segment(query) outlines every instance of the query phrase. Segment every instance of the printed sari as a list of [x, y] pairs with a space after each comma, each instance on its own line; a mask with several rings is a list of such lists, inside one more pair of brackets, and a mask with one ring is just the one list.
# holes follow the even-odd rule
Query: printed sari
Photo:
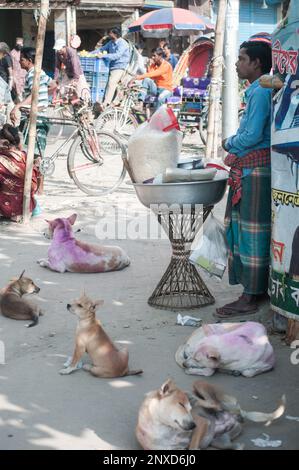
[[[0, 215], [6, 218], [10, 218], [22, 215], [23, 195], [26, 164], [26, 152], [13, 148], [9, 148], [5, 146], [0, 141]], [[34, 195], [37, 189], [37, 170], [34, 166], [33, 172], [31, 190], [30, 211], [34, 210], [35, 204]]]

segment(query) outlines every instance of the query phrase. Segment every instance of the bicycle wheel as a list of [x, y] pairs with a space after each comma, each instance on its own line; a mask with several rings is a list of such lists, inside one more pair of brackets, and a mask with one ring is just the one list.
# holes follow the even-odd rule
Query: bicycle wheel
[[117, 131], [116, 132], [118, 136], [128, 140], [138, 126], [138, 123], [134, 115], [130, 112], [126, 112], [126, 110], [122, 108], [109, 108], [101, 114], [95, 121], [96, 130], [105, 130], [111, 132]]
[[86, 153], [90, 151], [83, 141], [80, 135], [75, 139], [70, 149], [68, 156], [67, 164], [69, 176], [71, 177], [79, 189], [89, 195], [100, 196], [110, 193], [117, 189], [124, 179], [126, 172], [123, 161], [123, 159], [126, 155], [126, 150], [121, 141], [112, 134], [105, 131], [96, 131], [101, 161], [98, 161], [91, 153], [87, 158]]

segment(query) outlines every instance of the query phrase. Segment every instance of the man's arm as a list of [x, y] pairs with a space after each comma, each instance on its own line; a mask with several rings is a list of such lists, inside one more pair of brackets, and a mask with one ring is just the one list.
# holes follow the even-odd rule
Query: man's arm
[[247, 111], [246, 109], [247, 117], [247, 122], [245, 127], [242, 131], [238, 131], [237, 134], [229, 138], [225, 142], [225, 149], [234, 153], [240, 151], [246, 150], [260, 143], [263, 138], [265, 125], [269, 122], [271, 111], [271, 96], [268, 90], [258, 88], [254, 93], [250, 100]]
[[[121, 58], [126, 51], [128, 47], [126, 41], [122, 41], [116, 44], [116, 52], [114, 53], [109, 53], [103, 56], [106, 58], [110, 60], [116, 60]], [[105, 46], [101, 49], [105, 50], [107, 49], [103, 49], [107, 46]], [[109, 42], [107, 45], [108, 46]]]
[[150, 71], [146, 73], [141, 75], [137, 75], [135, 79], [138, 80], [142, 80], [145, 78], [155, 78], [163, 75], [167, 70], [167, 64], [163, 63], [156, 69], [150, 70]]

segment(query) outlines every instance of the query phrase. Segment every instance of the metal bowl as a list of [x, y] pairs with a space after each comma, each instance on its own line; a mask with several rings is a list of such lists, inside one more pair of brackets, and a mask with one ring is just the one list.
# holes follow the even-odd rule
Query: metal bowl
[[227, 184], [227, 178], [223, 177], [219, 178], [216, 176], [214, 179], [209, 181], [184, 182], [180, 183], [149, 184], [137, 183], [133, 183], [137, 196], [142, 204], [148, 207], [153, 204], [166, 204], [168, 205], [177, 204], [181, 205], [186, 204], [194, 205], [198, 204], [202, 204], [206, 206], [214, 205], [220, 201], [224, 196]]

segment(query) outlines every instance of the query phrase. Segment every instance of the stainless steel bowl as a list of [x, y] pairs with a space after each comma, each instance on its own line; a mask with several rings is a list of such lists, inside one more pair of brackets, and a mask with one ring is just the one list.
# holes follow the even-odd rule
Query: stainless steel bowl
[[203, 181], [176, 183], [154, 184], [133, 183], [137, 196], [142, 204], [148, 207], [153, 204], [166, 204], [168, 205], [177, 204], [181, 205], [186, 204], [196, 205], [197, 204], [202, 204], [206, 206], [218, 203], [222, 198], [224, 196], [227, 184], [227, 178], [220, 177], [222, 178], [216, 178], [210, 181]]

